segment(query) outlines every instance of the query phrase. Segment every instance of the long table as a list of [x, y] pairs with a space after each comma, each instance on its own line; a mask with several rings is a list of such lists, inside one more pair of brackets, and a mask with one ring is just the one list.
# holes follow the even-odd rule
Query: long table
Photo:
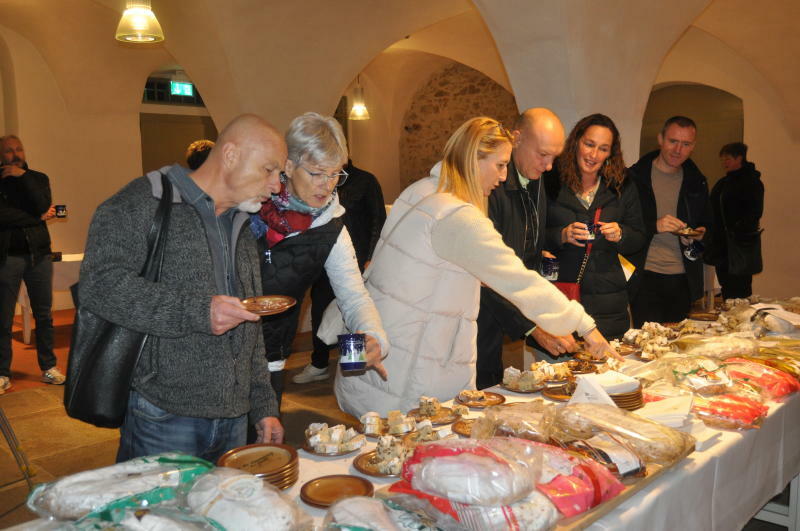
[[[693, 453], [650, 484], [591, 525], [590, 530], [670, 530], [679, 529], [728, 531], [742, 528], [766, 503], [800, 473], [800, 396], [795, 395], [782, 403], [771, 403], [769, 414], [760, 429], [741, 431], [722, 431], [714, 443], [704, 449]], [[395, 482], [397, 478], [377, 478], [361, 474], [352, 465], [357, 453], [336, 458], [317, 456], [300, 449], [299, 481], [287, 491], [289, 496], [319, 524], [325, 514], [325, 510], [309, 506], [300, 499], [300, 489], [305, 482], [328, 474], [353, 474], [371, 480], [376, 490]], [[507, 402], [526, 401], [539, 395], [519, 395], [497, 387], [489, 390], [506, 395]], [[374, 449], [376, 443], [369, 439], [364, 452]], [[478, 417], [481, 413], [473, 411], [469, 417]]]

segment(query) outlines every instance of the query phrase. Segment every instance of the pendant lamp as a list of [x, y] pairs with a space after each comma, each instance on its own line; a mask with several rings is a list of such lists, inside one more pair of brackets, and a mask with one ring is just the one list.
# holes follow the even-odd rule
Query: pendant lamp
[[151, 4], [150, 0], [127, 0], [126, 5], [126, 9], [123, 14], [116, 31], [116, 40], [124, 42], [135, 43], [152, 43], [164, 41], [164, 34], [160, 25], [156, 17], [151, 8]]
[[363, 89], [360, 85], [360, 77], [357, 81], [357, 85], [354, 90], [353, 95], [353, 103], [348, 118], [351, 120], [369, 120], [370, 116], [364, 100]]

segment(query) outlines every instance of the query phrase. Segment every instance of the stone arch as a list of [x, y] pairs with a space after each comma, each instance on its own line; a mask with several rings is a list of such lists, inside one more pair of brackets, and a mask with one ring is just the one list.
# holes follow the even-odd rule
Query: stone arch
[[445, 67], [433, 75], [414, 95], [404, 117], [400, 134], [400, 177], [408, 184], [428, 175], [429, 170], [440, 158], [445, 143], [455, 129], [469, 118], [482, 115], [490, 116], [511, 127], [518, 113], [514, 96], [497, 83], [482, 73], [460, 63], [455, 63]]

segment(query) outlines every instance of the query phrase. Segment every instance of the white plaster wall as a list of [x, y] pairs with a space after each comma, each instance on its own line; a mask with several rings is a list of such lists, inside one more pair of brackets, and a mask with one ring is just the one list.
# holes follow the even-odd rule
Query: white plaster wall
[[622, 132], [623, 152], [628, 154], [638, 153], [641, 121], [655, 76], [664, 57], [674, 43], [712, 0], [674, 0], [670, 2], [611, 0], [600, 2], [593, 0], [578, 0], [542, 2], [526, 0], [473, 0], [493, 36], [502, 57], [519, 109], [537, 106], [549, 107], [559, 115], [569, 130], [579, 118], [595, 112], [601, 112], [610, 116]]
[[749, 147], [748, 158], [755, 162], [765, 185], [765, 213], [761, 223], [765, 230], [762, 241], [765, 271], [754, 279], [754, 292], [771, 297], [800, 294], [800, 279], [797, 275], [797, 265], [800, 261], [800, 247], [791, 240], [792, 230], [797, 224], [797, 199], [800, 195], [800, 171], [794, 160], [800, 146], [792, 137], [787, 127], [779, 97], [770, 83], [745, 59], [716, 38], [697, 28], [690, 28], [665, 59], [656, 79], [656, 83], [679, 82], [703, 83], [729, 92], [741, 98], [744, 104], [744, 141]]
[[[15, 109], [18, 117], [18, 127], [4, 132], [17, 134], [23, 141], [30, 166], [49, 175], [54, 203], [68, 205], [69, 217], [65, 220], [55, 220], [48, 223], [53, 250], [68, 253], [82, 253], [91, 216], [99, 203], [141, 172], [138, 112], [128, 113], [108, 111], [97, 113], [68, 111], [55, 78], [40, 52], [29, 41], [10, 29], [0, 26], [0, 37], [9, 49], [17, 88]], [[53, 309], [71, 307], [71, 299], [67, 293], [56, 293]]]

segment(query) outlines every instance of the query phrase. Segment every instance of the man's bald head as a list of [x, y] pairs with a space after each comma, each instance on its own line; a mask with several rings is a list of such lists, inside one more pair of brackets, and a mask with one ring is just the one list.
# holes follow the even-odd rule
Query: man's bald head
[[282, 135], [277, 129], [262, 118], [254, 114], [244, 114], [236, 117], [229, 124], [224, 127], [217, 140], [217, 144], [224, 144], [227, 142], [238, 144], [257, 143], [264, 143], [269, 144], [277, 142], [280, 145], [283, 141]]
[[235, 118], [221, 132], [206, 162], [192, 175], [200, 187], [214, 199], [218, 211], [247, 202], [250, 209], [256, 209], [260, 202], [268, 199], [270, 195], [279, 191], [280, 187], [279, 176], [285, 165], [287, 154], [287, 148], [282, 136], [277, 129], [260, 117], [253, 114], [244, 114]]
[[551, 110], [544, 108], [532, 108], [523, 112], [516, 121], [513, 134], [515, 140], [513, 155], [514, 164], [519, 172], [528, 179], [538, 179], [542, 173], [551, 169], [554, 160], [563, 150], [565, 139], [565, 130], [560, 120]]

